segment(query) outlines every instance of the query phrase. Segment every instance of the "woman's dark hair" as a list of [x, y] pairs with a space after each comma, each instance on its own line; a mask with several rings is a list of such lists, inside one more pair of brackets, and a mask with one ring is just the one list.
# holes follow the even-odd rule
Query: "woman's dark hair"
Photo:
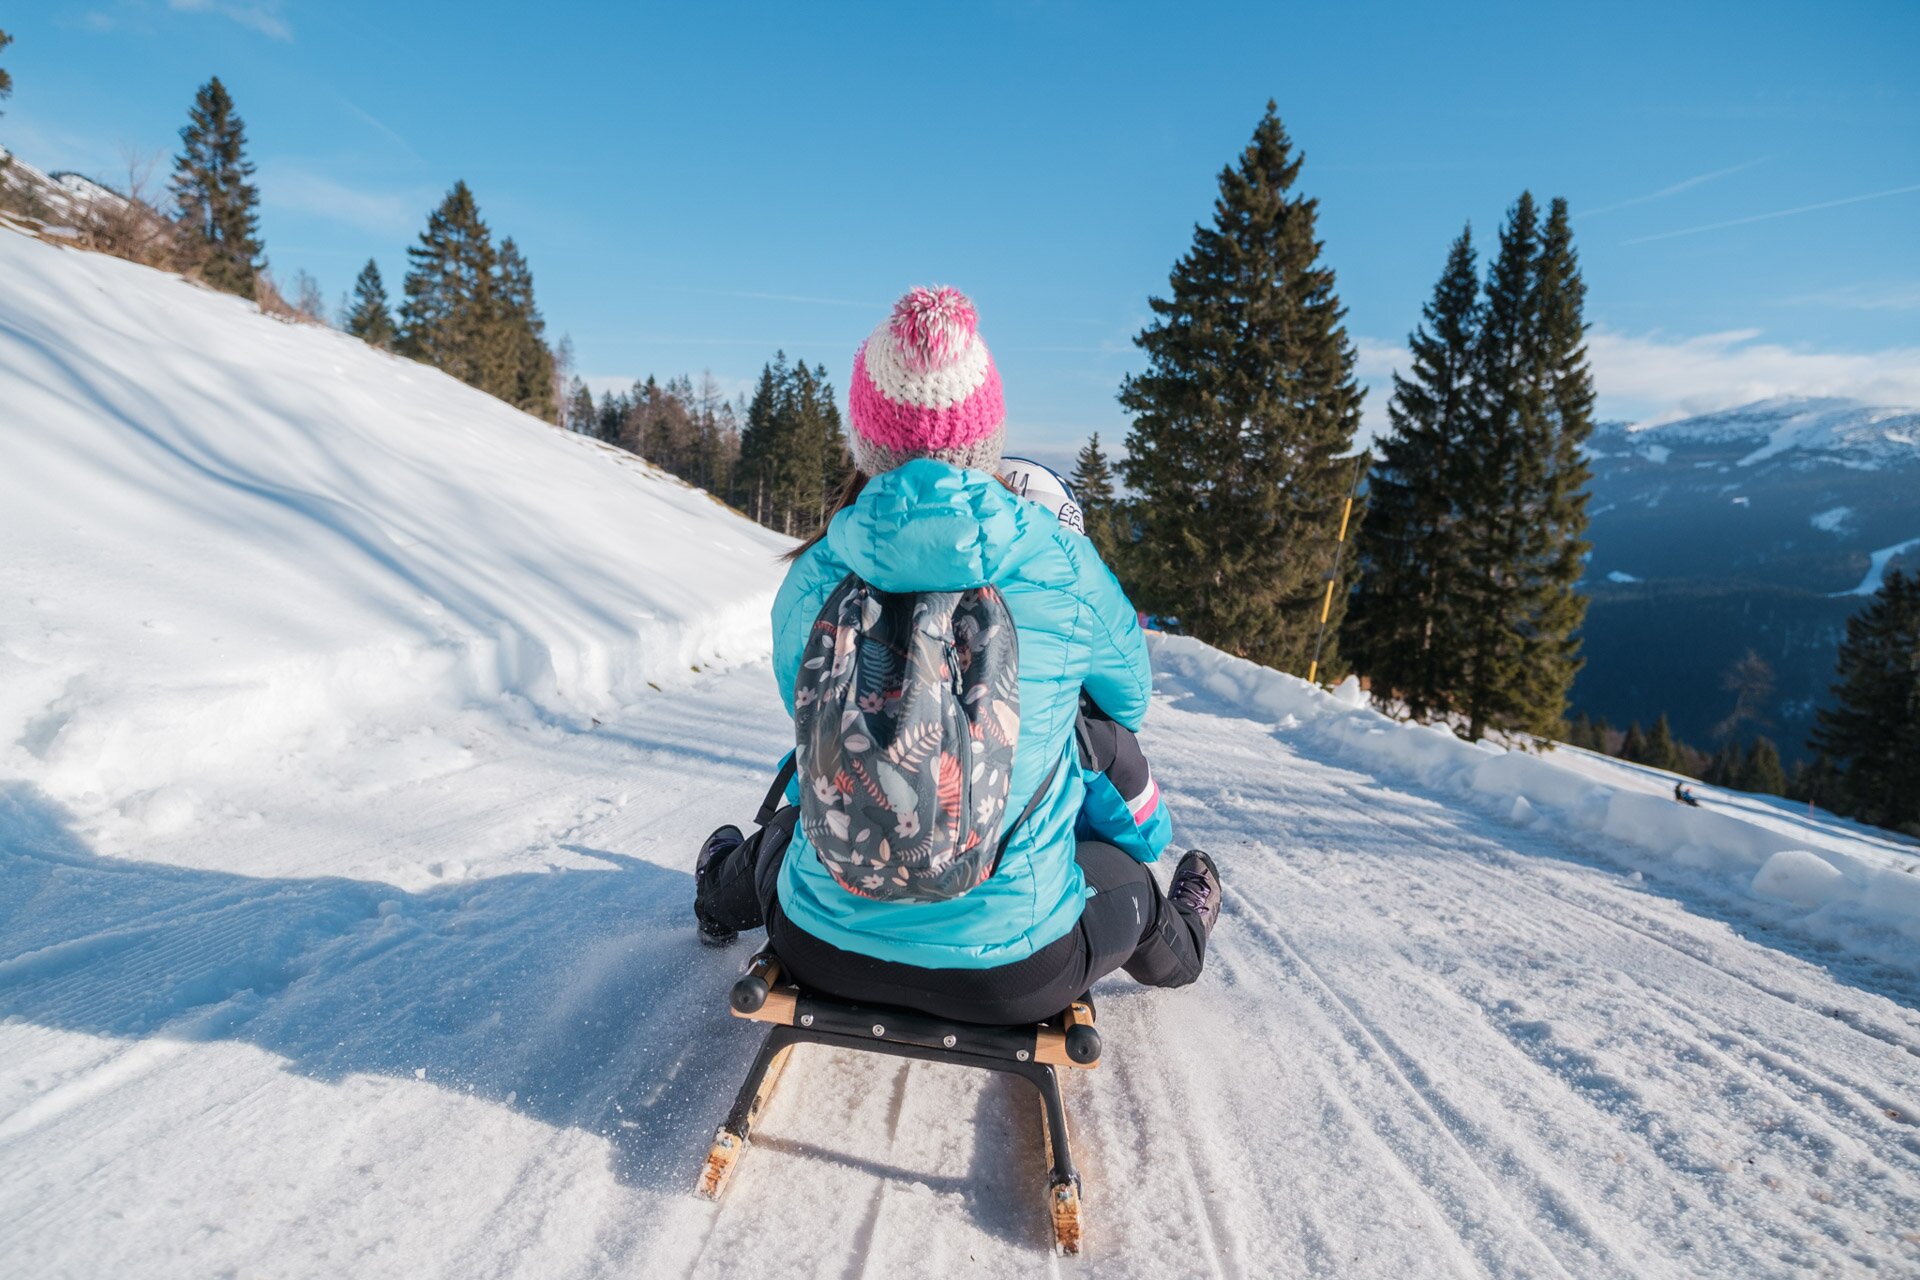
[[825, 537], [834, 516], [853, 505], [865, 487], [869, 477], [855, 468], [850, 473], [840, 494], [816, 531], [782, 557], [788, 564], [796, 561]]

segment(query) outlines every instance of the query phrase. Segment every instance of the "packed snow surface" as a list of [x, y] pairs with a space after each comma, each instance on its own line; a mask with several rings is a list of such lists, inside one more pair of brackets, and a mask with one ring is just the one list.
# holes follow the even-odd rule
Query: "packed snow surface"
[[1330, 694], [1178, 638], [1155, 640], [1156, 695], [1145, 738], [1184, 843], [1214, 851], [1228, 896], [1202, 981], [1176, 993], [1101, 982], [1102, 1066], [1065, 1084], [1088, 1203], [1088, 1256], [1048, 1259], [1037, 1105], [1021, 1083], [925, 1064], [799, 1049], [723, 1203], [693, 1198], [695, 1172], [756, 1041], [723, 1000], [749, 942], [721, 953], [697, 945], [689, 913], [693, 850], [718, 822], [745, 822], [790, 736], [763, 652], [777, 541], [640, 464], [567, 438], [429, 372], [147, 272], [0, 237], [0, 429], [15, 467], [0, 484], [0, 1274], [28, 1276], [1278, 1275], [1536, 1277], [1905, 1274], [1920, 1272], [1920, 887], [1913, 844], [1769, 800], [1703, 789], [1700, 811], [1672, 803], [1671, 776], [1565, 749], [1540, 757], [1383, 719], [1350, 681]]

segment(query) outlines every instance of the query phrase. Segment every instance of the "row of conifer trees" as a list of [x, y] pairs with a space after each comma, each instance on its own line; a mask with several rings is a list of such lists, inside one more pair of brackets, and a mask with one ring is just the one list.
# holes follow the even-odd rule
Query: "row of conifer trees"
[[[1380, 701], [1421, 720], [1445, 720], [1473, 739], [1492, 731], [1552, 732], [1561, 725], [1577, 659], [1587, 471], [1579, 449], [1591, 430], [1593, 389], [1584, 347], [1584, 291], [1565, 200], [1553, 200], [1544, 218], [1527, 192], [1512, 207], [1483, 286], [1469, 232], [1460, 235], [1412, 342], [1411, 371], [1398, 377], [1377, 461], [1354, 452], [1362, 398], [1333, 270], [1323, 261], [1315, 201], [1296, 190], [1303, 162], [1270, 103], [1245, 150], [1220, 174], [1214, 214], [1173, 269], [1166, 296], [1149, 299], [1154, 321], [1136, 338], [1147, 367], [1124, 381], [1119, 399], [1133, 417], [1119, 473], [1132, 495], [1114, 498], [1112, 468], [1094, 439], [1075, 467], [1092, 533], [1142, 606], [1226, 651], [1303, 675], [1357, 668]], [[1347, 502], [1374, 463], [1359, 517], [1357, 555], [1343, 557]]]
[[[409, 265], [396, 318], [375, 261], [368, 260], [340, 317], [341, 326], [371, 344], [428, 363], [543, 419], [557, 422], [556, 363], [535, 298], [531, 266], [510, 236], [496, 245], [467, 184], [456, 181], [409, 252]], [[146, 200], [133, 177], [121, 202], [95, 201], [87, 216], [98, 224], [81, 228], [96, 248], [187, 274], [209, 286], [256, 302], [266, 310], [323, 324], [327, 308], [316, 282], [300, 272], [292, 300], [283, 298], [270, 273], [259, 225], [260, 194], [248, 148], [246, 126], [229, 91], [217, 75], [200, 87], [191, 103], [168, 185], [171, 209]]]
[[376, 262], [370, 259], [356, 279], [343, 324], [347, 331], [374, 345], [429, 364], [546, 421], [559, 421], [555, 356], [545, 339], [545, 325], [535, 300], [531, 268], [511, 236], [496, 244], [468, 185], [458, 180], [430, 217], [416, 244], [408, 249], [409, 264], [396, 321]]

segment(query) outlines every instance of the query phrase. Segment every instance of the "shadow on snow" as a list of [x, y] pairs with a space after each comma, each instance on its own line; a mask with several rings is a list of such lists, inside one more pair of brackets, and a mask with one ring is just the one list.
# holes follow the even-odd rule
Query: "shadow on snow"
[[[745, 949], [719, 953], [699, 946], [690, 920], [691, 875], [606, 850], [566, 845], [604, 867], [511, 874], [408, 893], [388, 884], [332, 877], [268, 879], [97, 856], [72, 831], [66, 813], [33, 786], [0, 782], [0, 1018], [99, 1036], [245, 1042], [278, 1056], [289, 1070], [325, 1083], [364, 1073], [414, 1080], [493, 1102], [550, 1125], [573, 1127], [608, 1139], [615, 1175], [628, 1184], [689, 1195], [708, 1143], [746, 1068], [761, 1029], [728, 1017], [723, 997]], [[1000, 1211], [1003, 1190], [1043, 1176], [1036, 1127], [1010, 1118], [1031, 1103], [1021, 1082], [992, 1083], [980, 1100], [975, 1146], [973, 1212], [989, 1232], [1027, 1235], [1025, 1215]], [[902, 1169], [780, 1135], [777, 1123], [764, 1144], [893, 1178], [958, 1190], [963, 1180]], [[1031, 1131], [1031, 1152], [1011, 1152], [983, 1135]], [[863, 1058], [858, 1066], [884, 1080], [890, 1062]]]

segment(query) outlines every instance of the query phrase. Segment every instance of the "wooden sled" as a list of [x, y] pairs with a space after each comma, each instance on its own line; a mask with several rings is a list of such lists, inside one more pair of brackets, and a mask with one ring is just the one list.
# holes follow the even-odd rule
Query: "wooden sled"
[[1080, 1177], [1073, 1163], [1056, 1068], [1092, 1069], [1099, 1064], [1101, 1043], [1090, 1002], [1080, 1000], [1050, 1021], [1022, 1026], [991, 1026], [950, 1021], [905, 1009], [858, 1005], [808, 993], [783, 981], [778, 960], [770, 950], [762, 950], [731, 988], [729, 1000], [732, 1015], [770, 1025], [728, 1116], [718, 1131], [699, 1178], [698, 1194], [714, 1200], [723, 1195], [741, 1156], [750, 1144], [754, 1124], [771, 1095], [795, 1044], [810, 1043], [1003, 1072], [1027, 1079], [1040, 1093], [1045, 1144], [1050, 1167], [1047, 1209], [1057, 1253], [1078, 1255], [1084, 1239]]

